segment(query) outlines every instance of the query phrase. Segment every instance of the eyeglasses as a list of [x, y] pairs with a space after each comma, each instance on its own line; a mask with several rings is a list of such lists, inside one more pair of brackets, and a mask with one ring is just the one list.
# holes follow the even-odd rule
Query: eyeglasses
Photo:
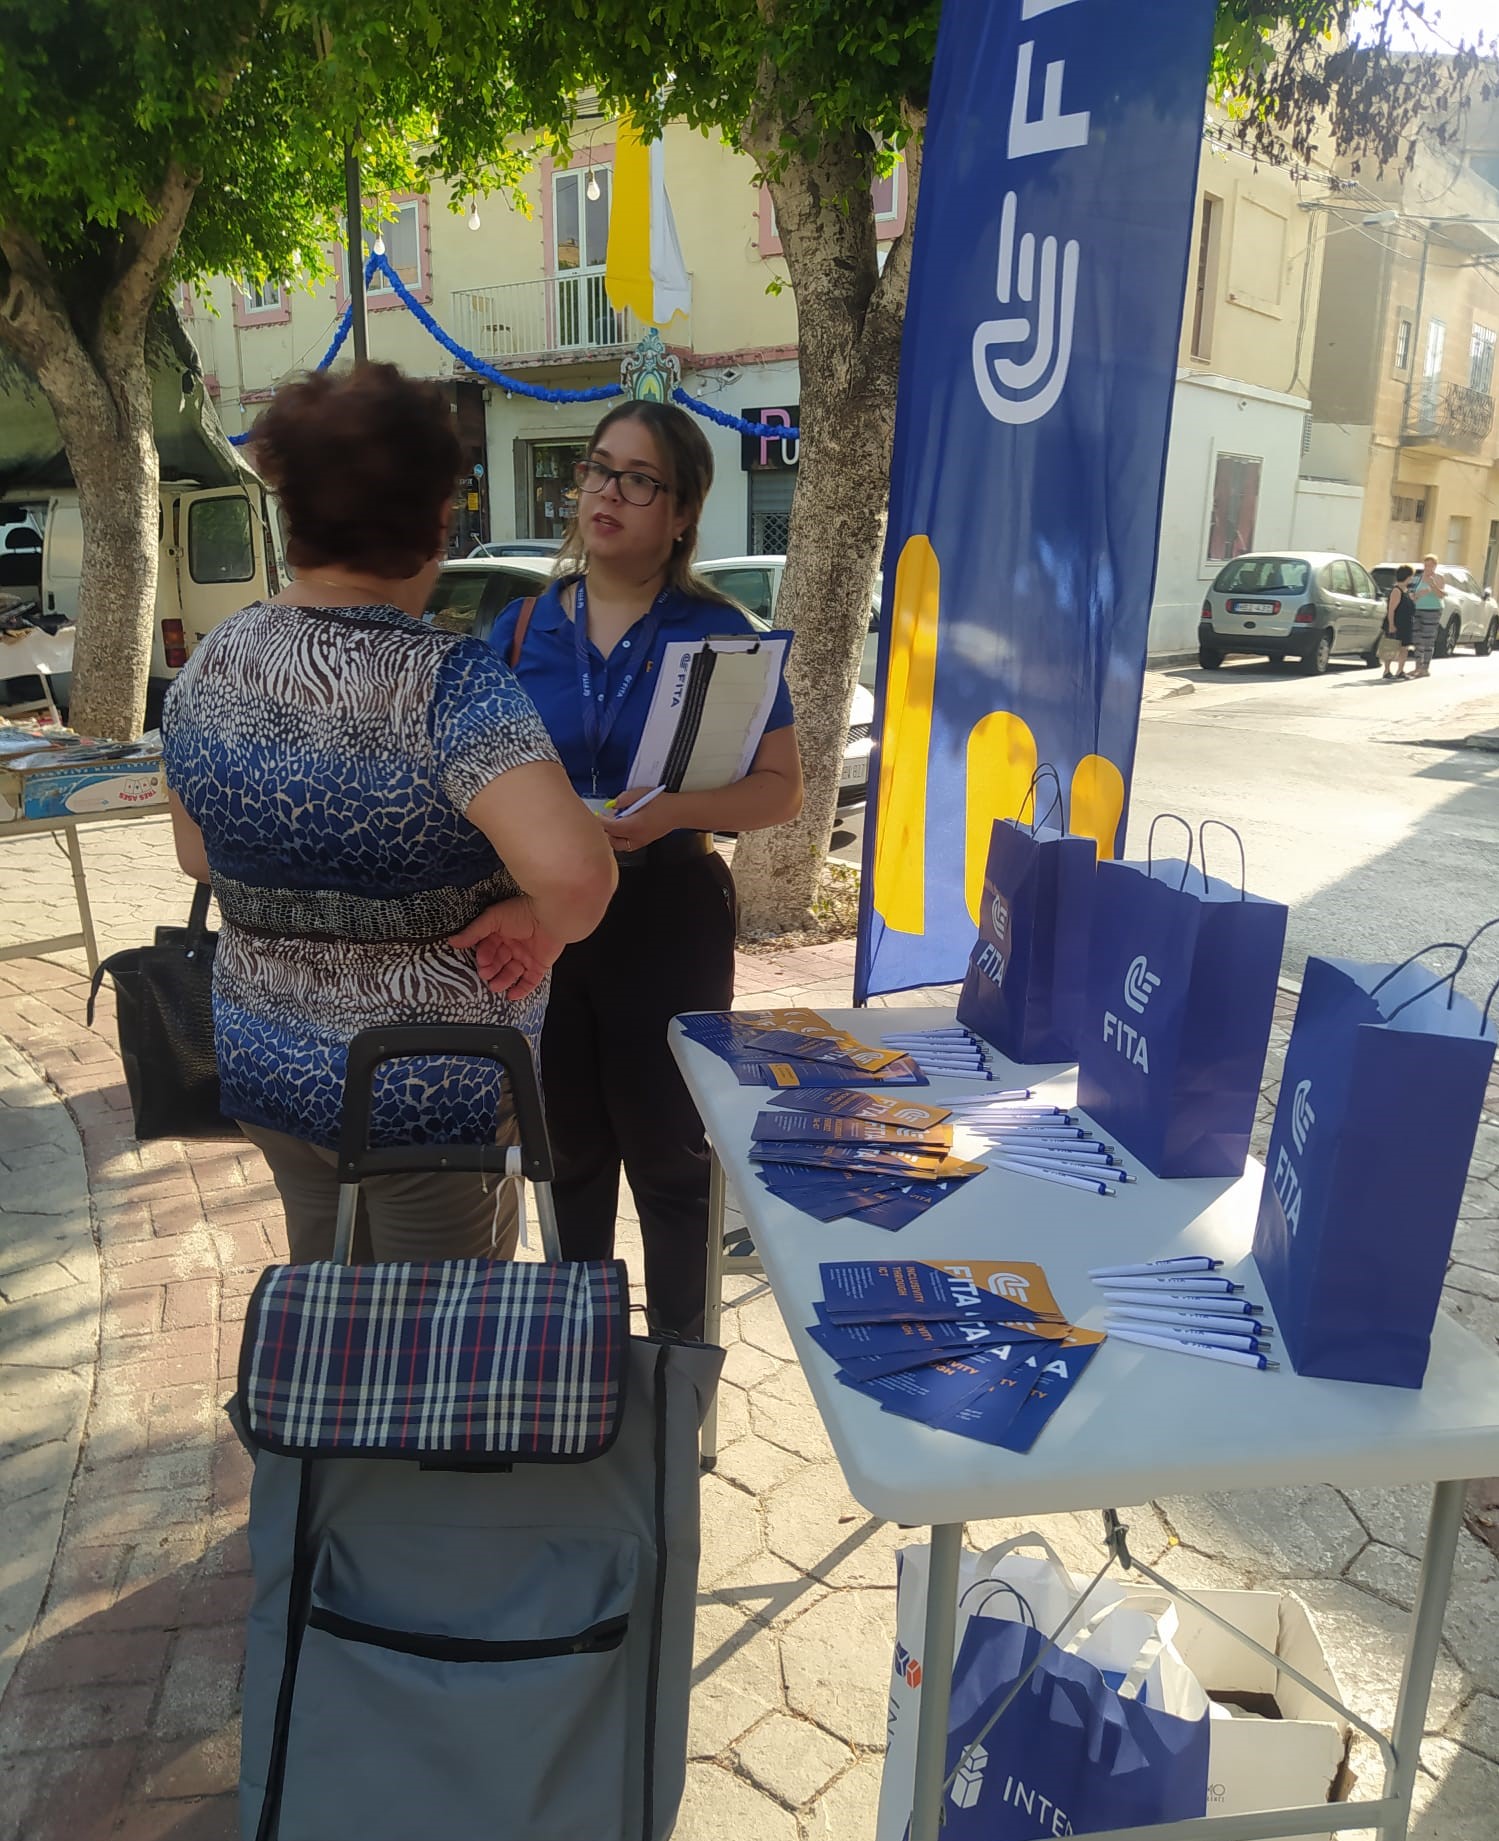
[[612, 469], [594, 460], [584, 460], [574, 466], [574, 479], [579, 492], [600, 493], [609, 481], [615, 481], [623, 500], [640, 507], [653, 504], [659, 494], [672, 490], [663, 481], [639, 471]]

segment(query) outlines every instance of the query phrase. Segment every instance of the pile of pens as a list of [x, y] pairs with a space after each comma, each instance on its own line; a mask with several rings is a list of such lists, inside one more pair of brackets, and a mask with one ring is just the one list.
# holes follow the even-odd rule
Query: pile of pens
[[962, 1025], [887, 1034], [881, 1036], [882, 1047], [899, 1050], [913, 1059], [928, 1078], [958, 1078], [990, 1082], [995, 1078], [988, 1065], [986, 1046], [980, 1038]]
[[1068, 1109], [1032, 1101], [1031, 1089], [947, 1101], [956, 1128], [955, 1143], [963, 1153], [1002, 1170], [1102, 1195], [1115, 1194], [1114, 1184], [1136, 1181], [1124, 1168], [1113, 1146], [1095, 1139]]
[[1243, 1298], [1243, 1287], [1218, 1274], [1223, 1261], [1202, 1255], [1090, 1269], [1088, 1277], [1100, 1288], [1108, 1304], [1107, 1329], [1109, 1336], [1148, 1347], [1260, 1370], [1279, 1367], [1269, 1356], [1272, 1329], [1261, 1320], [1262, 1306]]

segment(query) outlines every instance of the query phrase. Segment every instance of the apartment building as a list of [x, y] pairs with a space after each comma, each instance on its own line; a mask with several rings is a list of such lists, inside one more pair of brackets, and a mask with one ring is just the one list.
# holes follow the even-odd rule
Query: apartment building
[[[526, 182], [524, 209], [497, 197], [475, 200], [443, 190], [393, 199], [384, 223], [366, 223], [367, 246], [382, 236], [388, 258], [415, 297], [464, 350], [524, 383], [573, 392], [620, 380], [620, 365], [646, 329], [608, 301], [604, 282], [615, 136], [614, 122], [583, 116], [568, 161], [540, 158]], [[768, 194], [756, 182], [754, 164], [712, 138], [675, 124], [664, 135], [667, 182], [691, 287], [691, 309], [665, 327], [662, 338], [681, 363], [683, 387], [694, 396], [738, 417], [794, 430], [799, 412], [796, 313]], [[464, 554], [477, 541], [561, 535], [573, 465], [606, 404], [540, 402], [487, 381], [435, 341], [379, 280], [369, 297], [369, 352], [449, 390], [466, 459], [454, 516], [453, 553]], [[256, 290], [217, 280], [207, 291], [218, 316], [189, 300], [185, 308], [225, 424], [232, 434], [247, 426], [281, 380], [316, 363], [326, 349], [346, 300], [343, 251], [333, 250], [334, 278], [311, 290], [292, 282]], [[704, 516], [699, 549], [704, 556], [784, 550], [798, 458], [795, 440], [743, 437], [703, 419], [715, 452], [717, 481]], [[901, 169], [875, 187], [881, 241], [891, 241], [905, 222], [905, 174]]]
[[1343, 481], [1311, 485], [1299, 478], [1323, 256], [1314, 214], [1300, 207], [1327, 194], [1327, 178], [1255, 162], [1232, 147], [1219, 119], [1209, 111], [1199, 171], [1164, 494], [1158, 567], [1150, 633], [1152, 654], [1193, 650], [1204, 591], [1225, 562], [1246, 551], [1302, 543], [1315, 548], [1341, 548], [1356, 533], [1360, 489]]
[[1396, 181], [1367, 183], [1329, 215], [1325, 275], [1312, 372], [1312, 420], [1305, 470], [1360, 485], [1364, 494], [1357, 552], [1366, 563], [1418, 559], [1427, 552], [1471, 570], [1486, 584], [1499, 576], [1499, 436], [1494, 405], [1499, 319], [1499, 106], [1474, 103], [1463, 117], [1464, 138], [1451, 149], [1423, 144], [1410, 171]]

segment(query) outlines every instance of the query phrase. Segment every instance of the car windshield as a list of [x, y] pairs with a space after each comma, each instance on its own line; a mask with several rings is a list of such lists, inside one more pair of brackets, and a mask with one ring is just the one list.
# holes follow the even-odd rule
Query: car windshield
[[480, 571], [444, 570], [437, 577], [426, 612], [427, 622], [443, 630], [466, 635], [472, 633], [480, 602], [486, 586], [493, 578], [489, 573]]
[[1264, 556], [1244, 556], [1230, 563], [1219, 574], [1213, 584], [1213, 592], [1235, 594], [1283, 592], [1293, 594], [1305, 593], [1308, 585], [1310, 570], [1308, 563], [1301, 559]]

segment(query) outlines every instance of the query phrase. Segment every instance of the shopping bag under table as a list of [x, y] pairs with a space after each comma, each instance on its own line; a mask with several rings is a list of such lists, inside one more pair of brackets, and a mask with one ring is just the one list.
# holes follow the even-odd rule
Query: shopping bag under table
[[[1085, 1011], [1090, 910], [1097, 859], [1096, 841], [1067, 834], [1060, 786], [1053, 768], [1041, 767], [1027, 792], [1035, 821], [1028, 826], [1022, 818], [996, 820], [992, 828], [982, 895], [979, 930], [957, 1007], [957, 1019], [1017, 1063], [1071, 1061]], [[1038, 815], [1037, 782], [1049, 777], [1055, 790], [1047, 811]], [[1049, 821], [1060, 817], [1060, 830]]]
[[[1209, 1753], [1208, 1703], [1200, 1685], [1172, 1646], [1177, 1614], [1167, 1595], [1114, 1580], [1099, 1583], [1081, 1608], [1073, 1610], [1082, 1589], [1041, 1536], [1033, 1533], [962, 1560], [943, 1805], [943, 1841], [1017, 1841], [1186, 1819], [1206, 1814]], [[929, 1548], [900, 1550], [896, 1645], [885, 1772], [882, 1781], [876, 1841], [903, 1841], [908, 1829], [920, 1695]]]
[[1454, 990], [1467, 950], [1457, 946], [1460, 958], [1450, 977], [1437, 979], [1414, 959], [1397, 966], [1309, 958], [1286, 1056], [1253, 1249], [1290, 1363], [1305, 1376], [1420, 1387], [1496, 1044], [1488, 1016]]
[[1193, 868], [1190, 827], [1187, 861], [1131, 863], [1102, 862], [1097, 869], [1092, 915], [1087, 1020], [1079, 1046], [1078, 1105], [1159, 1177], [1237, 1177], [1245, 1168], [1266, 1052], [1287, 922], [1287, 908], [1247, 892], [1242, 843], [1230, 827], [1220, 826], [1239, 842], [1241, 877], [1235, 885]]

